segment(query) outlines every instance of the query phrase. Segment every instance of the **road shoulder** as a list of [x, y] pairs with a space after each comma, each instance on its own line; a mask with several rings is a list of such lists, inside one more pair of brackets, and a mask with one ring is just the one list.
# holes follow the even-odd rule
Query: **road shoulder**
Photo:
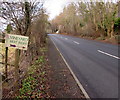
[[50, 87], [48, 90], [50, 96], [51, 94], [51, 97], [60, 98], [85, 98], [82, 92], [78, 86], [72, 75], [64, 62], [59, 53], [50, 39], [48, 41], [48, 56], [49, 62], [52, 67], [49, 68], [49, 75], [48, 80]]

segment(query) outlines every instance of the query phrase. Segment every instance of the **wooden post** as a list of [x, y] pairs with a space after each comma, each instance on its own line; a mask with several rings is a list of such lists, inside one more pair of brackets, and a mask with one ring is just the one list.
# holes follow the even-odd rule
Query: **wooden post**
[[118, 1], [118, 19], [120, 16], [120, 1]]
[[15, 82], [16, 91], [19, 87], [18, 83], [19, 77], [19, 62], [20, 54], [20, 50], [18, 49], [16, 49], [15, 54], [15, 80], [16, 84]]
[[6, 47], [5, 54], [5, 78], [9, 77], [8, 76], [7, 64], [8, 60], [8, 47]]

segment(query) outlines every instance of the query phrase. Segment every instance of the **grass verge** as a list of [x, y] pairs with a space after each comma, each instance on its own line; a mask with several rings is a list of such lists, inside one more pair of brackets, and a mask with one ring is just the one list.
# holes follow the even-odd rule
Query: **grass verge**
[[28, 72], [26, 76], [22, 81], [20, 86], [19, 93], [15, 95], [15, 98], [19, 99], [22, 98], [22, 99], [25, 98], [49, 98], [50, 96], [48, 94], [46, 90], [47, 90], [46, 77], [46, 66], [48, 66], [47, 62], [46, 58], [47, 59], [46, 55], [44, 54], [47, 50], [44, 48], [46, 47], [40, 49], [42, 53], [42, 55], [36, 60], [34, 62], [28, 69]]

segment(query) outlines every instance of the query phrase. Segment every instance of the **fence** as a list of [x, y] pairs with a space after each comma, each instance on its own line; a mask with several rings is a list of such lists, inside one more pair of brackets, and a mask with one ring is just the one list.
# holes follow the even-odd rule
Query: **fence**
[[[0, 72], [1, 76], [0, 74], [1, 78], [0, 76], [1, 81], [0, 79], [1, 90], [0, 88], [1, 92], [0, 90], [1, 96], [0, 96], [2, 99], [2, 96], [7, 94], [8, 93], [7, 89], [2, 89], [8, 87], [7, 85], [5, 86], [6, 83], [4, 83], [9, 81], [7, 80], [9, 80], [11, 76], [10, 73], [11, 69], [15, 68], [13, 66], [13, 64], [11, 64], [11, 61], [15, 59], [12, 58], [14, 58], [12, 54], [11, 56], [11, 53], [9, 49], [7, 48], [9, 47], [5, 47], [5, 40], [6, 39], [2, 38], [0, 40]], [[10, 54], [9, 58], [8, 55], [8, 54]], [[8, 76], [9, 73], [9, 78]], [[3, 94], [4, 93], [6, 94]]]
[[[18, 66], [19, 64], [18, 63], [19, 61], [16, 62], [17, 57], [15, 56], [16, 51], [19, 51], [18, 49], [15, 49], [15, 48], [10, 48], [10, 47], [8, 48], [8, 47], [5, 47], [5, 39], [3, 38], [0, 39], [0, 75], [1, 77], [0, 78], [1, 80], [0, 80], [0, 83], [1, 85], [0, 86], [2, 87], [0, 88], [0, 97], [2, 97], [0, 98], [1, 99], [1, 98], [9, 98], [10, 95], [12, 94], [13, 91], [15, 89], [14, 87], [15, 87], [15, 85], [17, 83], [18, 80], [22, 79], [22, 77], [24, 77], [27, 71], [27, 67], [24, 67], [24, 69], [21, 68], [21, 66], [25, 66], [25, 65], [22, 64], [21, 62], [23, 62], [25, 57], [25, 55], [23, 55], [20, 57], [21, 59], [20, 59], [20, 64], [21, 66]], [[16, 66], [15, 65], [17, 65], [17, 67], [20, 67], [18, 68], [17, 73], [19, 75], [19, 78], [18, 77], [16, 77]], [[16, 81], [16, 78], [17, 78], [17, 81]], [[17, 55], [19, 54], [17, 53]], [[26, 66], [28, 66], [27, 64]], [[20, 70], [19, 69], [20, 68]], [[16, 58], [16, 59], [15, 59]]]

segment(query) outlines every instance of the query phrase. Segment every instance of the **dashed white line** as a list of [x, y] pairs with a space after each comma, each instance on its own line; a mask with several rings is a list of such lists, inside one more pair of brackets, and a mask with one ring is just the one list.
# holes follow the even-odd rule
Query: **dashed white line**
[[99, 52], [107, 55], [113, 57], [117, 59], [120, 59], [119, 57], [112, 55], [108, 53], [104, 52], [100, 50], [96, 50]]
[[78, 42], [74, 41], [73, 40], [74, 43], [79, 44]]
[[65, 40], [68, 40], [68, 38], [65, 38]]

